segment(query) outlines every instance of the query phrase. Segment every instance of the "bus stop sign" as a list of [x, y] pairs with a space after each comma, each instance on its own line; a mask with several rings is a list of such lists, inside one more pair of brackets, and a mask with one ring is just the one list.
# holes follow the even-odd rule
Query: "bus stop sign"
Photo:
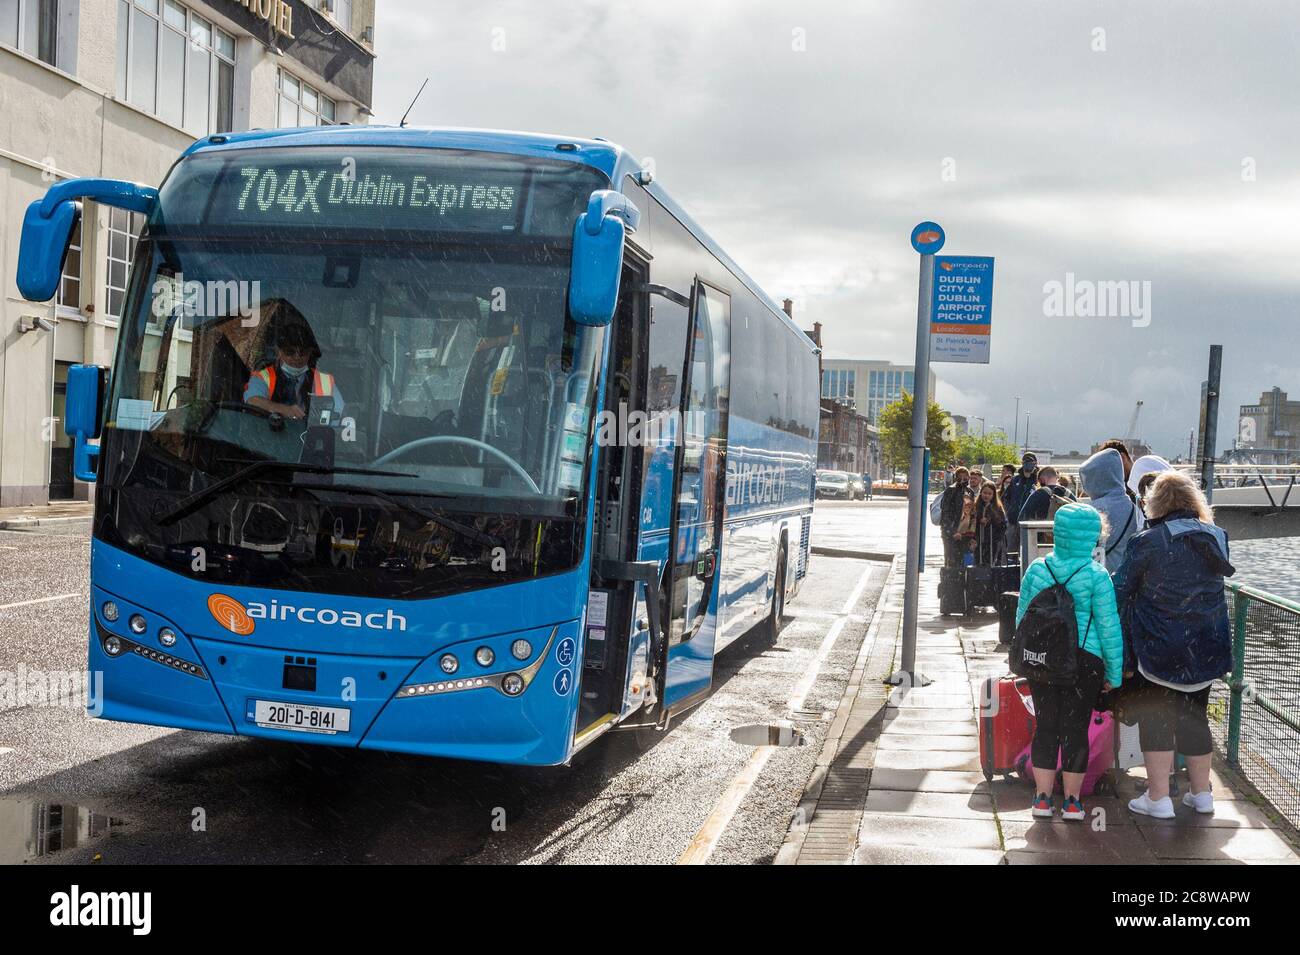
[[915, 226], [911, 234], [911, 243], [918, 254], [935, 254], [944, 246], [945, 234], [941, 226], [931, 221], [924, 221]]

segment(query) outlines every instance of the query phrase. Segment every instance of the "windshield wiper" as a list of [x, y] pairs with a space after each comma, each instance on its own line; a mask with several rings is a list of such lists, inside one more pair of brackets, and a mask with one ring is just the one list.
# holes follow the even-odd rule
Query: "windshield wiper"
[[268, 459], [253, 462], [225, 478], [182, 499], [173, 509], [155, 520], [160, 525], [168, 525], [191, 513], [216, 496], [260, 472], [268, 470], [286, 470], [296, 473], [323, 474], [348, 474], [395, 477], [419, 477], [415, 474], [371, 469], [289, 462]]
[[391, 505], [407, 511], [486, 546], [493, 547], [503, 546], [499, 539], [476, 528], [463, 524], [407, 501], [402, 500], [394, 495], [382, 490], [363, 486], [294, 484], [293, 487], [304, 490], [331, 491], [369, 495], [377, 498]]

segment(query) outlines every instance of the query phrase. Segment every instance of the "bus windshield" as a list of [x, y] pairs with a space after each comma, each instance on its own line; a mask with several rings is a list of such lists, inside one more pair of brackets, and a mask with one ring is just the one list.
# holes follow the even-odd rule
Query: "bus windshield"
[[431, 596], [557, 572], [575, 566], [581, 554], [595, 385], [604, 332], [575, 324], [565, 312], [573, 223], [593, 190], [609, 186], [601, 172], [573, 163], [458, 151], [312, 148], [234, 150], [190, 157], [173, 170], [140, 242], [127, 299], [101, 455], [101, 492], [110, 496], [96, 532], [148, 559], [206, 579], [374, 596]]

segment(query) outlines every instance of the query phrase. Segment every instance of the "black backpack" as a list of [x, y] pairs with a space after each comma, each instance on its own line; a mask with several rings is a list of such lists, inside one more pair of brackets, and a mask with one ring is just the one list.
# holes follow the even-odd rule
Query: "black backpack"
[[1043, 563], [1053, 580], [1053, 585], [1042, 590], [1032, 599], [1015, 631], [1009, 661], [1013, 673], [1031, 680], [1054, 686], [1070, 686], [1075, 683], [1078, 665], [1079, 640], [1073, 598], [1067, 588], [1068, 581], [1087, 564], [1083, 564], [1063, 582], [1058, 581], [1048, 565]]

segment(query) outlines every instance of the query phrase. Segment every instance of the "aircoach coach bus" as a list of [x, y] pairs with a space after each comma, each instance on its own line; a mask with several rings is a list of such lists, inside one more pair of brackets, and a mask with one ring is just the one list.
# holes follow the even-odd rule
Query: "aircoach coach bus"
[[97, 481], [92, 548], [89, 666], [104, 675], [104, 718], [284, 740], [516, 763], [560, 764], [611, 727], [666, 723], [709, 693], [717, 650], [756, 624], [776, 624], [806, 569], [817, 439], [818, 365], [813, 345], [624, 150], [602, 141], [462, 130], [334, 127], [207, 136], [181, 156], [160, 188], [100, 179], [61, 181], [26, 212], [18, 284], [30, 301], [50, 300], [83, 199], [144, 213], [112, 370], [78, 365], [69, 376], [66, 417], [78, 478]]

